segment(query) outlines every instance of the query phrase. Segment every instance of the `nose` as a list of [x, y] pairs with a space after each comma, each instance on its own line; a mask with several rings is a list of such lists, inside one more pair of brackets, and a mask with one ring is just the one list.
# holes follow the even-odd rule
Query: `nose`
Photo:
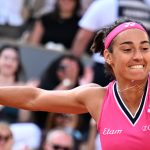
[[141, 51], [140, 50], [136, 50], [133, 55], [133, 59], [136, 60], [142, 60], [143, 59], [143, 55]]

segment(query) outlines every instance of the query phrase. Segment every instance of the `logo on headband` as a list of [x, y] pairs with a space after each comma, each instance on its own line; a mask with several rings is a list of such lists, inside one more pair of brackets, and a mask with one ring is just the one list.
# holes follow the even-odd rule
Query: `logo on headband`
[[133, 22], [129, 22], [125, 23], [125, 26], [123, 27], [127, 27], [125, 28], [130, 27], [136, 26], [135, 25], [135, 23]]

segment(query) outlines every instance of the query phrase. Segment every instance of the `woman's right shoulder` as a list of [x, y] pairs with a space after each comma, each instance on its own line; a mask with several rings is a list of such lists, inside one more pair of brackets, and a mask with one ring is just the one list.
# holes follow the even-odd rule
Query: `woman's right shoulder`
[[74, 94], [75, 98], [79, 103], [84, 105], [88, 111], [93, 117], [96, 121], [97, 119], [98, 121], [99, 111], [102, 106], [103, 101], [106, 94], [107, 88], [108, 87], [102, 87], [99, 85], [94, 83], [90, 83], [90, 84], [83, 85], [78, 87], [74, 89]]
[[106, 89], [106, 87], [103, 87], [98, 84], [94, 83], [91, 83], [87, 84], [79, 86], [79, 88], [83, 89], [81, 88], [86, 89], [92, 89], [96, 88], [101, 89]]
[[75, 89], [76, 94], [84, 97], [102, 97], [103, 98], [106, 92], [107, 88], [105, 87], [103, 87], [97, 84], [93, 83], [89, 83], [89, 84], [82, 85], [76, 88]]

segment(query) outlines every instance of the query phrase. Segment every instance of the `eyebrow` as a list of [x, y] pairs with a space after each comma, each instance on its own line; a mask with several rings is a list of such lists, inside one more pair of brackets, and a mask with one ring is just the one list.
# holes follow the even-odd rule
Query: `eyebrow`
[[[129, 41], [127, 41], [122, 43], [119, 45], [128, 44], [133, 44], [133, 42]], [[145, 44], [146, 43], [150, 44], [150, 41], [143, 41], [139, 43], [141, 44]]]

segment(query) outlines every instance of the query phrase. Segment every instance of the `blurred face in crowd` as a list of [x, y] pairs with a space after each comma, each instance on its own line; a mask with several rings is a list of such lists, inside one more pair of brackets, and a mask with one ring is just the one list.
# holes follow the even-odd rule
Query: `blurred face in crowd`
[[76, 0], [58, 0], [58, 4], [61, 11], [62, 12], [73, 12], [76, 5]]
[[73, 142], [72, 137], [68, 135], [62, 131], [55, 131], [52, 133], [51, 134], [49, 137], [48, 136], [44, 147], [44, 150], [72, 150], [73, 146]]
[[7, 48], [3, 50], [0, 55], [0, 73], [6, 76], [10, 76], [15, 74], [18, 68], [19, 61], [19, 57], [17, 52], [15, 52], [17, 51], [11, 48]]
[[68, 127], [74, 124], [74, 122], [75, 122], [79, 121], [76, 119], [79, 119], [75, 116], [77, 115], [71, 115], [65, 114], [57, 113], [53, 115], [53, 120], [52, 118], [51, 122], [52, 120], [55, 125], [55, 127], [61, 127], [59, 128], [63, 127], [61, 128]]
[[4, 126], [0, 126], [0, 150], [12, 150], [13, 140], [11, 131], [9, 130], [10, 129]]
[[58, 77], [60, 80], [61, 81], [66, 78], [73, 79], [73, 80], [77, 80], [79, 73], [79, 67], [76, 61], [71, 59], [66, 58], [64, 59], [60, 62], [60, 64], [58, 68], [58, 72], [57, 70]]
[[67, 116], [64, 115], [60, 113], [61, 114], [57, 113], [59, 114], [55, 114], [54, 118], [53, 122], [54, 121], [56, 127], [64, 127], [67, 119]]

